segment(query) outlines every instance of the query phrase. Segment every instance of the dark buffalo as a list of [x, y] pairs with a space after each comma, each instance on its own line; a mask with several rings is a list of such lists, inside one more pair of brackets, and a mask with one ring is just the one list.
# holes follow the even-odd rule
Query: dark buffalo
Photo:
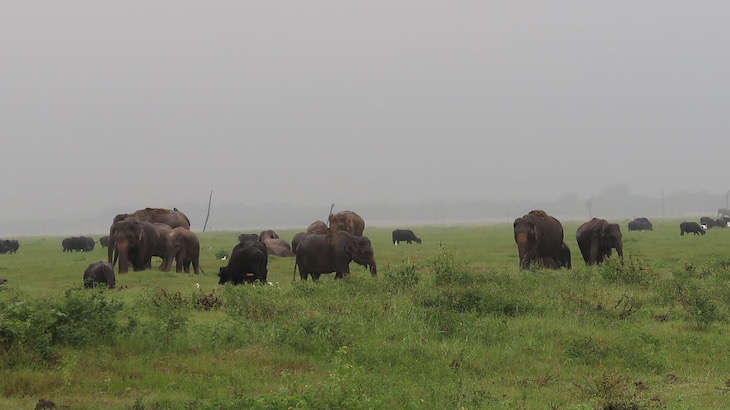
[[80, 236], [78, 237], [73, 237], [65, 238], [62, 242], [63, 253], [64, 252], [78, 251], [85, 252], [92, 251], [95, 245], [95, 241], [89, 237]]
[[267, 271], [268, 257], [265, 243], [259, 241], [257, 235], [252, 235], [242, 234], [239, 238], [239, 243], [233, 249], [227, 266], [221, 267], [218, 274], [220, 285], [230, 282], [236, 285], [246, 282], [251, 283], [258, 281], [265, 284], [267, 280]]
[[694, 235], [705, 235], [705, 231], [698, 223], [694, 222], [683, 222], [680, 224], [681, 234], [683, 236], [685, 232], [688, 233], [694, 233]]
[[708, 229], [712, 228], [717, 227], [716, 220], [710, 217], [704, 216], [700, 218], [700, 225], [704, 226]]
[[416, 236], [412, 230], [404, 229], [396, 229], [392, 231], [392, 240], [394, 245], [396, 245], [400, 242], [406, 241], [409, 245], [414, 241], [419, 244], [423, 243], [420, 238]]
[[653, 227], [650, 221], [647, 218], [642, 217], [636, 218], [628, 223], [628, 231], [636, 231], [653, 230]]
[[104, 283], [109, 288], [114, 288], [115, 284], [115, 276], [113, 268], [109, 262], [99, 261], [89, 265], [85, 271], [83, 276], [84, 282], [84, 286], [87, 288], [92, 288], [97, 283]]
[[16, 240], [1, 240], [0, 238], [0, 253], [16, 253], [19, 248], [19, 242]]
[[99, 243], [102, 248], [107, 247], [108, 247], [109, 240], [109, 236], [108, 235], [104, 235], [106, 236], [102, 236], [99, 240]]

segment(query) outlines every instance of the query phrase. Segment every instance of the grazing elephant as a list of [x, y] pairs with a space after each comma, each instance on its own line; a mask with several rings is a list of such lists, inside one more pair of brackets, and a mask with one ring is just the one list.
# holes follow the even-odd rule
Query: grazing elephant
[[62, 242], [62, 246], [63, 252], [79, 251], [84, 252], [92, 251], [95, 246], [95, 241], [89, 237], [80, 236], [78, 237], [73, 237], [65, 238]]
[[515, 241], [518, 247], [520, 269], [528, 268], [534, 264], [556, 269], [560, 267], [561, 251], [564, 235], [562, 224], [556, 219], [542, 210], [532, 210], [521, 218], [517, 218], [513, 224]]
[[267, 283], [267, 266], [268, 258], [264, 243], [257, 241], [247, 241], [241, 242], [234, 247], [227, 266], [221, 267], [218, 274], [220, 285], [230, 282], [236, 285], [246, 282], [251, 283], [258, 281], [261, 283]]
[[[135, 271], [143, 270], [151, 267], [151, 259], [160, 241], [159, 233], [156, 227], [152, 223], [145, 221], [140, 221], [137, 217], [128, 216], [115, 222], [110, 229], [110, 249], [108, 262], [114, 266], [118, 255], [119, 262], [119, 273], [127, 273], [130, 262]], [[112, 259], [112, 249], [114, 254]]]
[[199, 265], [200, 245], [197, 236], [191, 231], [182, 227], [173, 228], [167, 235], [165, 242], [167, 248], [160, 271], [170, 271], [173, 257], [176, 262], [176, 272], [181, 272], [190, 273], [190, 264], [192, 263], [194, 274], [200, 274]]
[[104, 283], [109, 288], [114, 288], [115, 284], [115, 276], [113, 267], [109, 262], [99, 261], [90, 264], [85, 271], [83, 276], [85, 288], [92, 288], [97, 283]]
[[248, 234], [244, 233], [239, 235], [238, 240], [239, 243], [248, 242], [252, 241], [257, 242], [259, 241], [259, 235], [253, 234]]
[[318, 234], [306, 234], [298, 244], [294, 272], [294, 279], [298, 265], [301, 279], [305, 281], [310, 274], [313, 280], [318, 280], [321, 274], [335, 272], [335, 279], [340, 279], [349, 273], [349, 263], [353, 261], [370, 269], [372, 276], [377, 276], [377, 269], [371, 242], [367, 237], [357, 236], [345, 231], [337, 231], [326, 235]]
[[364, 220], [356, 213], [348, 210], [339, 212], [335, 214], [332, 214], [330, 209], [330, 214], [328, 218], [329, 224], [329, 229], [333, 231], [343, 231], [348, 232], [356, 236], [362, 236], [365, 226]]
[[402, 229], [397, 229], [392, 231], [392, 240], [394, 245], [397, 245], [399, 241], [404, 241], [410, 244], [414, 241], [419, 244], [423, 243], [420, 238], [416, 236], [412, 230]]
[[[146, 221], [152, 223], [163, 223], [168, 225], [172, 228], [181, 227], [188, 229], [190, 228], [190, 222], [186, 215], [176, 208], [172, 209], [158, 208], [145, 208], [136, 211], [131, 214], [117, 214], [113, 220], [112, 226], [118, 221], [133, 217], [141, 221]], [[108, 261], [112, 262], [114, 247], [114, 236], [110, 229], [110, 237], [108, 245]]]
[[621, 263], [623, 263], [622, 235], [618, 224], [612, 224], [603, 219], [594, 218], [579, 227], [576, 233], [576, 238], [583, 257], [587, 265], [592, 265], [601, 263], [604, 259], [611, 256], [612, 248], [615, 248], [619, 256]]
[[326, 234], [330, 231], [326, 223], [320, 220], [318, 220], [310, 224], [305, 233], [313, 233]]
[[694, 235], [705, 235], [705, 231], [700, 225], [695, 222], [681, 222], [680, 225], [681, 235], [684, 235], [685, 232], [690, 233], [694, 233]]

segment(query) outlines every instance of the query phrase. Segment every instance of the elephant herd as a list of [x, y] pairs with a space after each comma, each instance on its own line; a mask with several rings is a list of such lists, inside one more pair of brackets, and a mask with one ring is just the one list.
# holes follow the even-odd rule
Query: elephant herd
[[365, 225], [364, 220], [353, 211], [344, 211], [333, 214], [331, 208], [328, 219], [329, 225], [322, 221], [316, 221], [309, 226], [306, 231], [298, 233], [293, 237], [291, 246], [270, 229], [259, 234], [240, 234], [238, 243], [233, 249], [227, 266], [219, 268], [219, 284], [231, 283], [235, 284], [260, 282], [266, 284], [268, 256], [273, 255], [285, 257], [295, 256], [294, 277], [298, 268], [301, 280], [306, 280], [310, 275], [315, 282], [322, 274], [334, 272], [336, 280], [349, 274], [349, 263], [353, 261], [368, 268], [373, 276], [378, 275], [374, 254], [370, 240], [362, 235]]
[[[564, 241], [564, 234], [562, 225], [559, 221], [542, 210], [534, 210], [521, 217], [516, 219], [513, 224], [515, 241], [518, 247], [519, 265], [522, 269], [528, 268], [533, 265], [556, 269], [563, 268], [571, 268], [571, 258], [570, 249]], [[586, 265], [598, 264], [611, 255], [612, 249], [616, 250], [623, 264], [623, 256], [622, 235], [618, 224], [612, 224], [603, 219], [595, 218], [579, 226], [576, 232], [576, 239]]]

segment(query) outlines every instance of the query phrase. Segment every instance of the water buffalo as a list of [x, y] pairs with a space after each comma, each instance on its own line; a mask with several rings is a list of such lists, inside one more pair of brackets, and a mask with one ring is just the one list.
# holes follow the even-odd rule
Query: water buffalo
[[394, 245], [396, 245], [400, 242], [404, 241], [410, 244], [414, 241], [419, 244], [423, 243], [420, 238], [416, 236], [412, 230], [404, 229], [396, 229], [392, 231], [392, 240]]
[[705, 235], [705, 231], [698, 223], [694, 222], [682, 222], [680, 225], [681, 235], [684, 235], [685, 232], [690, 233], [694, 233], [694, 235]]

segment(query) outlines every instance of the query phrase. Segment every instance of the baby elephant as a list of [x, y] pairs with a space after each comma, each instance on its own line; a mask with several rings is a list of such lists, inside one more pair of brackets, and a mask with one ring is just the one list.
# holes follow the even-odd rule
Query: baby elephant
[[107, 262], [99, 261], [89, 265], [89, 267], [85, 270], [83, 278], [84, 278], [84, 288], [92, 288], [97, 283], [105, 283], [108, 288], [114, 288], [115, 284], [115, 276], [113, 266]]

